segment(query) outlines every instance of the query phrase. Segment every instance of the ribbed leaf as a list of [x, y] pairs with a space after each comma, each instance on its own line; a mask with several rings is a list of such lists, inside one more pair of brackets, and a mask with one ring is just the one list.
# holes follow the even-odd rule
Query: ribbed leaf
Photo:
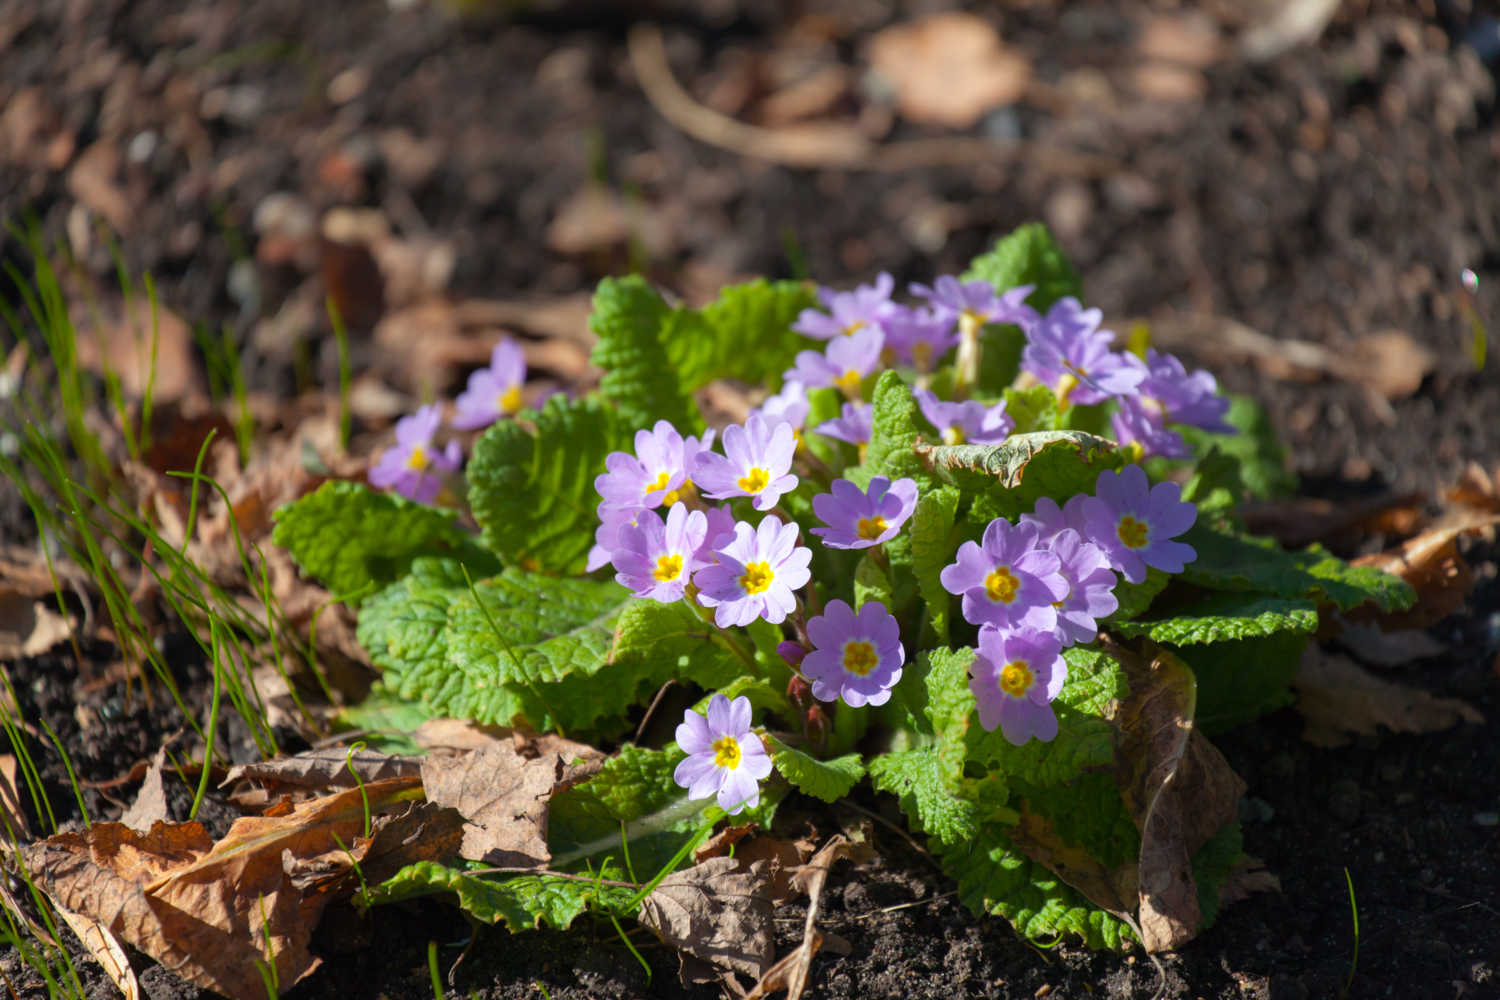
[[[403, 869], [390, 879], [360, 895], [365, 905], [379, 905], [439, 892], [456, 894], [460, 907], [477, 919], [491, 924], [503, 922], [511, 932], [536, 929], [542, 922], [557, 930], [564, 930], [595, 901], [605, 911], [621, 911], [634, 895], [633, 889], [542, 875], [527, 875], [503, 877], [481, 877], [431, 862], [420, 862]], [[629, 879], [623, 868], [612, 866], [600, 872], [600, 879], [619, 882]]]
[[1310, 636], [1301, 632], [1287, 631], [1264, 637], [1227, 642], [1184, 646], [1173, 650], [1191, 667], [1197, 678], [1197, 698], [1194, 716], [1195, 724], [1210, 736], [1229, 730], [1291, 703], [1293, 698], [1289, 683], [1297, 673]]
[[920, 497], [912, 517], [910, 532], [913, 571], [922, 597], [926, 602], [931, 626], [939, 644], [946, 645], [948, 641], [952, 597], [941, 584], [940, 572], [953, 561], [958, 541], [954, 533], [955, 518], [961, 495], [959, 491], [951, 487], [942, 487]]
[[1145, 635], [1155, 642], [1182, 645], [1211, 643], [1271, 635], [1280, 632], [1312, 633], [1319, 626], [1316, 603], [1306, 599], [1284, 599], [1251, 592], [1232, 591], [1217, 594], [1207, 600], [1176, 610], [1171, 617], [1147, 621], [1128, 621], [1115, 624], [1112, 630], [1126, 637]]
[[772, 737], [767, 740], [771, 744], [773, 765], [792, 785], [806, 794], [831, 803], [843, 797], [864, 777], [866, 770], [859, 754], [850, 754], [826, 761], [819, 760], [798, 750], [788, 747]]
[[1033, 284], [1037, 287], [1026, 300], [1029, 305], [1043, 314], [1056, 301], [1064, 296], [1082, 297], [1082, 278], [1045, 225], [1041, 223], [1031, 223], [1020, 227], [998, 241], [992, 250], [974, 259], [962, 277], [962, 281], [985, 280], [1001, 292], [1026, 284]]
[[619, 279], [604, 278], [595, 291], [588, 327], [599, 337], [590, 360], [605, 371], [598, 391], [614, 403], [623, 426], [632, 430], [652, 427], [657, 420], [668, 420], [683, 434], [701, 431], [702, 420], [693, 401], [685, 391], [661, 341], [661, 335], [676, 319], [671, 308], [639, 274]]
[[1046, 495], [1062, 503], [1080, 492], [1092, 495], [1101, 470], [1122, 468], [1127, 459], [1109, 440], [1077, 431], [1052, 431], [1013, 435], [1000, 445], [917, 446], [916, 452], [924, 466], [932, 471], [940, 481], [976, 496], [971, 520], [986, 522], [995, 517], [1014, 518], [1032, 511], [1038, 499]]
[[733, 377], [752, 384], [768, 379], [774, 389], [780, 384], [782, 372], [793, 365], [797, 351], [820, 348], [819, 344], [789, 329], [799, 313], [817, 302], [812, 287], [799, 282], [758, 280], [722, 289], [719, 299], [699, 313], [679, 309], [662, 329], [661, 340], [683, 390], [690, 392], [718, 378]]
[[953, 844], [969, 840], [978, 834], [980, 817], [975, 804], [955, 794], [948, 775], [949, 768], [937, 746], [883, 754], [872, 760], [868, 769], [876, 790], [893, 793], [899, 797], [901, 810], [907, 816], [914, 832], [924, 832], [942, 843]]
[[881, 373], [873, 391], [873, 429], [863, 476], [854, 480], [864, 487], [873, 476], [883, 475], [895, 480], [908, 477], [914, 479], [921, 494], [939, 485], [928, 467], [918, 460], [913, 450], [921, 433], [920, 411], [911, 389], [896, 372], [888, 370]]

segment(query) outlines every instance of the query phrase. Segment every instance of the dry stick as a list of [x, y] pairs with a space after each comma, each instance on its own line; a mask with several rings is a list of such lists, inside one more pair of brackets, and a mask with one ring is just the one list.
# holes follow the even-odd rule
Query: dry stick
[[888, 907], [854, 918], [856, 920], [862, 920], [888, 913], [905, 909], [931, 904], [956, 895], [959, 890], [952, 890], [926, 900], [920, 900]]
[[634, 737], [634, 742], [639, 743], [647, 725], [669, 688], [677, 682], [669, 678], [659, 689], [646, 711]]
[[661, 115], [685, 133], [708, 144], [743, 155], [795, 167], [885, 171], [907, 170], [935, 166], [1027, 161], [1052, 174], [1096, 178], [1117, 174], [1121, 165], [1115, 160], [1097, 155], [1073, 153], [1022, 140], [1003, 144], [975, 137], [917, 140], [880, 145], [858, 136], [827, 131], [788, 132], [749, 125], [716, 112], [694, 101], [672, 74], [659, 26], [638, 22], [627, 36], [630, 61], [644, 94]]

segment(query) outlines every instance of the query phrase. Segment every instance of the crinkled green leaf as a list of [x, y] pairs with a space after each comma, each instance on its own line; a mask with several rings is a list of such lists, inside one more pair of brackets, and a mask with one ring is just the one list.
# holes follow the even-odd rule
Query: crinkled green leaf
[[1206, 450], [1199, 450], [1197, 458], [1193, 465], [1193, 474], [1182, 490], [1182, 500], [1194, 503], [1199, 509], [1200, 515], [1232, 510], [1243, 501], [1245, 490], [1241, 474], [1241, 459], [1224, 453], [1215, 442]]
[[770, 736], [773, 765], [792, 785], [806, 794], [830, 803], [842, 798], [864, 777], [866, 770], [859, 754], [855, 753], [824, 761], [787, 746]]
[[1083, 848], [1108, 868], [1115, 868], [1137, 859], [1140, 852], [1140, 836], [1112, 773], [1086, 774], [1065, 784], [1043, 787], [1016, 781], [1013, 793], [1024, 800], [1029, 811], [1049, 818], [1057, 834], [1069, 844]]
[[1206, 454], [1211, 447], [1217, 446], [1224, 455], [1237, 459], [1239, 463], [1239, 476], [1244, 486], [1255, 498], [1266, 499], [1291, 495], [1297, 488], [1297, 476], [1287, 469], [1285, 448], [1263, 408], [1252, 396], [1230, 395], [1231, 405], [1225, 420], [1241, 432], [1234, 435], [1214, 434], [1192, 426], [1175, 424], [1171, 425], [1199, 455]]
[[1077, 935], [1091, 948], [1117, 949], [1134, 937], [1122, 922], [1094, 905], [1059, 879], [1052, 871], [1022, 854], [996, 826], [987, 826], [974, 837], [948, 846], [938, 845], [945, 871], [959, 882], [959, 899], [977, 915], [1001, 915], [1011, 922], [1019, 933], [1031, 940], [1050, 941], [1063, 934]]
[[1220, 530], [1200, 522], [1177, 539], [1194, 547], [1196, 559], [1188, 563], [1180, 577], [1187, 582], [1215, 589], [1256, 591], [1282, 598], [1307, 598], [1332, 601], [1345, 612], [1370, 600], [1386, 611], [1409, 608], [1416, 600], [1415, 590], [1403, 580], [1372, 567], [1352, 567], [1315, 544], [1300, 552], [1286, 552], [1273, 540]]
[[868, 768], [875, 789], [898, 795], [902, 812], [907, 816], [913, 831], [925, 833], [943, 843], [952, 844], [966, 841], [977, 835], [981, 818], [976, 804], [954, 794], [951, 762], [944, 760], [940, 747], [930, 746], [910, 750], [885, 753], [873, 759]]
[[1287, 631], [1263, 637], [1228, 642], [1185, 646], [1171, 649], [1190, 666], [1197, 678], [1197, 702], [1194, 716], [1195, 724], [1209, 736], [1226, 731], [1291, 703], [1293, 699], [1289, 684], [1297, 672], [1309, 638], [1306, 633]]
[[1219, 889], [1245, 857], [1240, 823], [1230, 822], [1221, 827], [1191, 858], [1194, 882], [1197, 889], [1201, 917], [1198, 931], [1207, 930], [1215, 921], [1219, 911]]
[[574, 402], [559, 393], [548, 399], [541, 412], [523, 411], [519, 420], [499, 420], [477, 440], [467, 470], [470, 506], [482, 530], [482, 542], [512, 564], [568, 575], [582, 570], [594, 541], [599, 499], [593, 485], [595, 477], [605, 471], [605, 458], [612, 450], [633, 450], [630, 426], [621, 421], [613, 406], [596, 396]]
[[889, 611], [893, 609], [892, 588], [890, 577], [885, 568], [878, 563], [870, 550], [867, 550], [856, 567], [854, 578], [854, 606], [856, 611], [866, 603], [873, 601], [881, 604]]
[[1006, 388], [1003, 394], [1006, 404], [1006, 413], [1015, 423], [1012, 434], [1022, 434], [1054, 430], [1057, 417], [1057, 399], [1052, 389], [1044, 385], [1036, 385], [1023, 389]]
[[[542, 923], [563, 931], [595, 901], [604, 911], [621, 911], [634, 895], [634, 889], [543, 875], [483, 877], [432, 862], [421, 862], [405, 867], [392, 878], [362, 894], [365, 905], [379, 905], [434, 893], [455, 893], [460, 907], [477, 919], [492, 924], [503, 921], [511, 932], [535, 929]], [[612, 866], [600, 873], [600, 878], [611, 882], [628, 880], [623, 868]]]
[[778, 689], [772, 682], [764, 678], [746, 675], [738, 677], [726, 684], [718, 686], [718, 690], [712, 694], [704, 696], [693, 708], [700, 714], [706, 714], [708, 706], [713, 697], [720, 694], [732, 701], [740, 697], [747, 697], [750, 701], [753, 709], [771, 711], [786, 717], [790, 716], [791, 706], [782, 690]]
[[386, 753], [418, 755], [425, 752], [410, 736], [421, 724], [438, 715], [426, 702], [402, 698], [387, 688], [383, 681], [376, 681], [367, 696], [358, 704], [344, 708], [335, 717], [333, 732], [346, 732], [357, 729], [367, 732], [362, 738], [371, 749]]
[[642, 664], [651, 677], [666, 673], [710, 689], [719, 689], [740, 675], [745, 667], [728, 649], [714, 628], [681, 602], [666, 604], [651, 600], [635, 600], [627, 603], [616, 622], [610, 661], [619, 665]]
[[660, 335], [673, 319], [673, 310], [640, 275], [631, 275], [620, 279], [604, 278], [595, 291], [588, 328], [599, 338], [592, 353], [592, 364], [605, 370], [598, 391], [615, 404], [622, 425], [632, 429], [650, 428], [659, 420], [669, 421], [682, 435], [701, 430], [702, 420], [690, 396], [684, 390], [676, 370], [670, 363]]
[[1218, 593], [1206, 600], [1175, 610], [1171, 617], [1146, 621], [1139, 620], [1116, 623], [1112, 629], [1125, 637], [1145, 635], [1155, 642], [1182, 645], [1212, 643], [1271, 635], [1280, 632], [1312, 633], [1318, 626], [1317, 606], [1312, 600], [1278, 598], [1252, 592], [1230, 591]]
[[700, 312], [679, 311], [663, 329], [660, 337], [683, 390], [690, 392], [718, 378], [733, 377], [752, 384], [768, 379], [773, 388], [779, 386], [782, 373], [794, 364], [796, 352], [823, 346], [789, 329], [801, 310], [817, 304], [813, 286], [799, 282], [758, 280], [724, 288], [715, 302]]
[[1059, 299], [1068, 296], [1082, 299], [1082, 278], [1045, 225], [1038, 222], [1021, 226], [998, 241], [992, 250], [974, 259], [960, 280], [965, 282], [980, 280], [989, 281], [1000, 293], [1025, 284], [1037, 286], [1025, 301], [1033, 308], [1043, 313]]
[[873, 428], [865, 467], [864, 486], [872, 476], [883, 475], [894, 481], [903, 478], [913, 478], [921, 494], [938, 485], [932, 473], [914, 454], [913, 447], [921, 435], [920, 410], [911, 389], [896, 372], [889, 370], [881, 373], [872, 395], [873, 411]]
[[1017, 518], [1020, 514], [1033, 512], [1037, 500], [1044, 496], [1056, 499], [1060, 505], [1077, 493], [1093, 494], [1098, 476], [1104, 469], [1118, 469], [1127, 463], [1124, 454], [1107, 439], [1076, 431], [1051, 431], [1014, 435], [999, 445], [918, 446], [916, 451], [924, 467], [931, 469], [939, 481], [976, 496], [970, 520], [986, 523], [995, 517]]
[[493, 558], [475, 547], [473, 536], [456, 526], [454, 511], [420, 505], [395, 494], [374, 492], [362, 483], [330, 480], [314, 492], [275, 511], [274, 543], [287, 548], [302, 571], [322, 582], [334, 595], [359, 594], [351, 604], [405, 575], [416, 556], [474, 552], [472, 558], [493, 563]]
[[949, 622], [953, 596], [942, 586], [940, 572], [953, 561], [958, 541], [954, 531], [955, 519], [961, 493], [950, 486], [931, 491], [918, 499], [911, 521], [910, 538], [912, 566], [922, 597], [927, 603], [930, 624], [939, 644], [946, 645], [949, 637]]
[[1107, 621], [1114, 622], [1124, 622], [1138, 617], [1148, 609], [1154, 599], [1167, 585], [1171, 578], [1170, 575], [1159, 569], [1152, 567], [1147, 570], [1146, 578], [1139, 584], [1131, 583], [1116, 573], [1118, 581], [1113, 591], [1119, 605], [1118, 610]]

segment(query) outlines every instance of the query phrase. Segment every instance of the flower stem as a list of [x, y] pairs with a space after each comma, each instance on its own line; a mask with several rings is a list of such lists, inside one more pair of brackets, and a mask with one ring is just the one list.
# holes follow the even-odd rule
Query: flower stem
[[980, 335], [983, 324], [982, 318], [966, 311], [959, 316], [960, 342], [954, 370], [954, 400], [966, 399], [972, 386], [977, 382], [980, 366], [981, 352]]

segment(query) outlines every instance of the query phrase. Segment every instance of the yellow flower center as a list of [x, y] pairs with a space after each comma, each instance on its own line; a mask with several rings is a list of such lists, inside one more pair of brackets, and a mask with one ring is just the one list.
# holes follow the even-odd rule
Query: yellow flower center
[[883, 518], [879, 516], [866, 519], [862, 518], [858, 522], [858, 537], [865, 540], [875, 540], [889, 528]]
[[408, 467], [413, 470], [421, 472], [430, 466], [431, 461], [422, 445], [415, 445], [412, 449], [407, 461]]
[[771, 569], [767, 561], [747, 564], [745, 573], [738, 581], [748, 594], [753, 595], [761, 594], [769, 588], [774, 577], [774, 573]]
[[868, 324], [863, 320], [857, 320], [844, 328], [842, 332], [846, 336], [851, 336]]
[[856, 370], [850, 369], [841, 376], [835, 379], [833, 383], [853, 398], [859, 396], [860, 390], [861, 376]]
[[960, 427], [952, 426], [942, 432], [942, 440], [947, 445], [963, 445], [966, 441], [966, 435]]
[[1011, 574], [1007, 567], [1000, 567], [986, 577], [985, 583], [987, 595], [991, 601], [997, 601], [1009, 604], [1015, 600], [1016, 592], [1020, 585], [1020, 580]]
[[653, 573], [654, 578], [662, 582], [669, 582], [676, 579], [681, 575], [683, 560], [680, 555], [674, 554], [660, 557], [656, 569]]
[[520, 385], [512, 385], [499, 397], [498, 406], [502, 414], [513, 415], [521, 410], [523, 406], [521, 389]]
[[1025, 661], [1017, 660], [1005, 666], [1001, 671], [999, 679], [999, 686], [1005, 694], [1018, 698], [1024, 696], [1034, 682], [1034, 676]]
[[914, 364], [917, 369], [925, 372], [930, 366], [932, 350], [931, 345], [926, 342], [919, 342], [911, 346], [911, 352]]
[[714, 761], [717, 766], [733, 770], [738, 767], [742, 759], [742, 752], [737, 741], [733, 736], [724, 735], [714, 742], [713, 749], [715, 754]]
[[878, 663], [878, 657], [872, 644], [867, 642], [851, 642], [846, 645], [843, 663], [845, 669], [862, 677], [867, 675]]
[[1118, 536], [1125, 545], [1131, 548], [1140, 548], [1147, 544], [1148, 524], [1140, 521], [1128, 515], [1121, 519], [1117, 529]]
[[666, 489], [670, 478], [668, 472], [662, 471], [654, 482], [647, 484], [644, 492], [647, 494]]
[[683, 499], [683, 495], [693, 488], [694, 485], [690, 479], [685, 479], [681, 486], [676, 489], [665, 494], [662, 500], [662, 505], [670, 509], [670, 508]]
[[756, 467], [750, 470], [748, 475], [738, 480], [738, 484], [741, 489], [750, 494], [757, 494], [764, 490], [769, 484], [770, 480], [769, 472], [765, 469]]

